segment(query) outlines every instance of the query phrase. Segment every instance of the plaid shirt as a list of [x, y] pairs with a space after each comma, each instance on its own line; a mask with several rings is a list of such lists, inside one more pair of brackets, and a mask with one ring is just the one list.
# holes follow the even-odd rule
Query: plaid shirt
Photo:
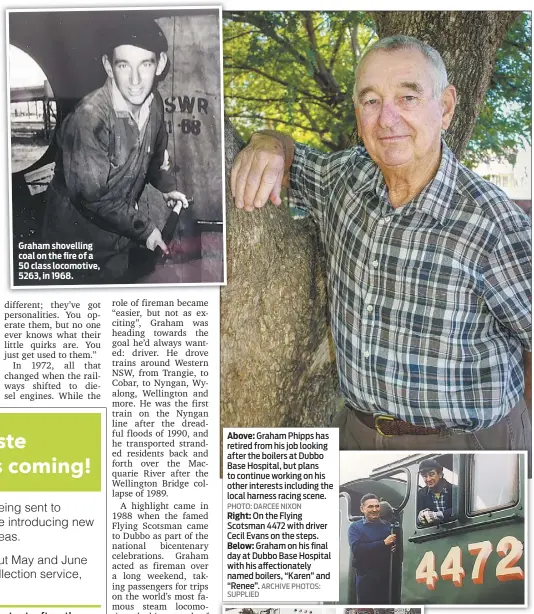
[[296, 143], [290, 178], [294, 199], [317, 219], [326, 253], [331, 320], [341, 389], [348, 401], [363, 411], [391, 415], [418, 425], [472, 431], [491, 426], [508, 413], [523, 393], [522, 348], [530, 349], [531, 320], [530, 313], [530, 227], [528, 217], [497, 188], [462, 166], [443, 142], [440, 167], [434, 179], [409, 204], [393, 209], [382, 173], [362, 147], [326, 155]]
[[448, 491], [445, 486], [439, 493], [435, 493], [431, 490], [429, 493], [433, 501], [435, 511], [440, 511], [444, 514], [446, 507], [445, 501]]

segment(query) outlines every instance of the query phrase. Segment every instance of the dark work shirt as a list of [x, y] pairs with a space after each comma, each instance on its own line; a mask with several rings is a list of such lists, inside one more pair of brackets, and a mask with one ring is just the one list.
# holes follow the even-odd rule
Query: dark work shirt
[[349, 542], [353, 556], [353, 565], [356, 569], [357, 573], [368, 572], [376, 573], [386, 575], [389, 573], [389, 563], [391, 547], [386, 545], [383, 541], [391, 534], [391, 525], [383, 521], [369, 522], [364, 519], [351, 523], [348, 533]]

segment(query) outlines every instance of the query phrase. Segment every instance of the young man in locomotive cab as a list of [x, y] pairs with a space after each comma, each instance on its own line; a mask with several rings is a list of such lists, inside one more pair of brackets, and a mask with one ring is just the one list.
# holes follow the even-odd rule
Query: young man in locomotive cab
[[453, 494], [455, 487], [443, 477], [443, 467], [436, 459], [429, 459], [421, 462], [419, 469], [419, 473], [425, 482], [425, 486], [419, 490], [417, 497], [417, 522], [418, 526], [426, 526], [451, 521], [453, 514]]
[[396, 542], [396, 535], [391, 533], [391, 524], [381, 519], [380, 514], [381, 505], [376, 495], [369, 493], [362, 497], [360, 509], [363, 515], [362, 519], [351, 524], [348, 531], [349, 543], [353, 557], [353, 566], [356, 572], [356, 592], [358, 604], [366, 605], [387, 603], [389, 592], [390, 558]]

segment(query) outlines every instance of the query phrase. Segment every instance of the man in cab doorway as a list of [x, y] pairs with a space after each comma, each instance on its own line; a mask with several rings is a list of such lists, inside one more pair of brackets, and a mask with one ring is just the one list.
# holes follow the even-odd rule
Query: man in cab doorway
[[368, 493], [362, 497], [360, 509], [363, 515], [362, 519], [351, 524], [348, 533], [349, 543], [353, 557], [353, 564], [356, 574], [355, 581], [358, 605], [381, 604], [388, 603], [389, 597], [390, 571], [390, 563], [391, 553], [395, 550], [396, 535], [391, 532], [391, 524], [380, 519], [380, 502], [376, 494]]

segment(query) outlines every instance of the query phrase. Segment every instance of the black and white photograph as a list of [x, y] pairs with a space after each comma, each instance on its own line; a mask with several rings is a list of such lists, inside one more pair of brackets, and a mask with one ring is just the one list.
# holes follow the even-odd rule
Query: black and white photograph
[[179, 9], [152, 9], [8, 11], [8, 63], [11, 187], [12, 287], [162, 284], [217, 285], [225, 283], [225, 240], [224, 225], [221, 46], [221, 12], [217, 6]]

